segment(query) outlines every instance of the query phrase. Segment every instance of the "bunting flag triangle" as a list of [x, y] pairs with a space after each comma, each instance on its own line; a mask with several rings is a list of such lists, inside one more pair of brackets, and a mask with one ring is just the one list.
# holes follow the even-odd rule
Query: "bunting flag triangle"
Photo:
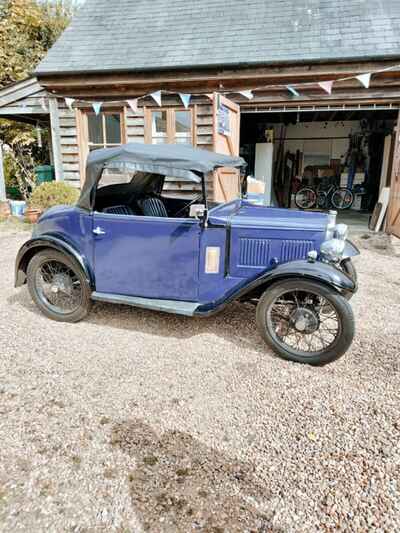
[[179, 93], [179, 95], [183, 104], [185, 108], [188, 108], [190, 103], [191, 98], [191, 94], [183, 93]]
[[364, 74], [356, 76], [356, 79], [360, 81], [365, 88], [369, 88], [371, 79], [372, 73], [367, 73], [365, 74]]
[[102, 102], [94, 102], [93, 101], [92, 106], [96, 115], [99, 115], [101, 108], [103, 104]]
[[254, 98], [254, 95], [252, 91], [250, 90], [245, 90], [237, 92], [246, 98], [250, 100]]
[[129, 99], [131, 100], [127, 100], [127, 102], [129, 106], [133, 112], [134, 114], [138, 113], [138, 99]]
[[300, 95], [300, 93], [293, 87], [289, 85], [288, 84], [287, 88], [290, 93], [294, 96], [299, 97]]
[[162, 102], [161, 90], [155, 92], [150, 94], [150, 95], [155, 101], [158, 105], [159, 106], [161, 106]]
[[318, 83], [320, 87], [330, 95], [331, 93], [332, 95], [332, 90], [334, 82], [335, 81], [329, 80], [331, 81], [326, 81], [320, 82]]
[[74, 98], [70, 98], [66, 97], [65, 100], [65, 102], [68, 108], [72, 111], [73, 109], [73, 105], [75, 101], [75, 99]]

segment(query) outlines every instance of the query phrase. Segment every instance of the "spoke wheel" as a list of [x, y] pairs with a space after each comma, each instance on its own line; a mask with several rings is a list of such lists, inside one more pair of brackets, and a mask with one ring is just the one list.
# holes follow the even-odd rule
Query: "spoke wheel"
[[257, 311], [257, 320], [260, 331], [268, 344], [282, 357], [299, 362], [313, 364], [324, 364], [332, 361], [344, 354], [351, 344], [354, 334], [354, 320], [351, 308], [345, 298], [335, 291], [318, 283], [299, 280], [279, 282], [268, 289], [260, 301]]
[[354, 196], [351, 190], [344, 188], [340, 188], [333, 193], [331, 200], [333, 207], [339, 210], [345, 210], [350, 208], [353, 204], [354, 200]]
[[90, 290], [81, 268], [70, 258], [56, 251], [46, 250], [35, 255], [28, 265], [27, 277], [29, 290], [33, 299], [43, 313], [54, 320], [70, 322], [75, 322], [82, 319], [87, 313], [90, 307]]
[[42, 263], [40, 267], [36, 270], [35, 278], [35, 282], [38, 294], [42, 301], [46, 305], [55, 312], [62, 314], [68, 314], [74, 312], [81, 305], [83, 296], [82, 286], [78, 276], [74, 272], [71, 268], [59, 261], [50, 260]]
[[316, 205], [317, 199], [317, 195], [315, 191], [311, 188], [306, 187], [301, 189], [296, 193], [295, 198], [295, 202], [297, 207], [301, 209], [308, 209], [312, 208]]

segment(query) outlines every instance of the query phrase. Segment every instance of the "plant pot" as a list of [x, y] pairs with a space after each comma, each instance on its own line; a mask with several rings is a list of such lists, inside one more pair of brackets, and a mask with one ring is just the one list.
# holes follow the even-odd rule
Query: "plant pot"
[[42, 213], [42, 211], [38, 209], [34, 208], [28, 208], [25, 212], [25, 216], [27, 221], [33, 224], [37, 223], [37, 222], [39, 218]]
[[10, 216], [11, 212], [10, 206], [8, 201], [4, 201], [0, 202], [0, 218], [7, 218]]

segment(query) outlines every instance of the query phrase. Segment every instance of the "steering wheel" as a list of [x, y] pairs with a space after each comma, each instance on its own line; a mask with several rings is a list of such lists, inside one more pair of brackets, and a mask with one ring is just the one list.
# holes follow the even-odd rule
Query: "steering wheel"
[[188, 209], [202, 198], [202, 194], [201, 194], [199, 195], [198, 195], [189, 203], [182, 208], [177, 212], [175, 213], [174, 217], [176, 217]]

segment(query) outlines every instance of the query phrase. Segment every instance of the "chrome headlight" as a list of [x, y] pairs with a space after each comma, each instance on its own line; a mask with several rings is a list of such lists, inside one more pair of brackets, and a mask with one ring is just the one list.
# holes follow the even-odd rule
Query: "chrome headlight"
[[334, 227], [332, 232], [333, 234], [331, 238], [322, 243], [320, 251], [322, 258], [328, 261], [337, 263], [341, 261], [345, 249], [348, 232], [348, 226], [344, 224], [339, 224]]
[[345, 241], [338, 239], [333, 239], [324, 242], [321, 246], [321, 254], [324, 259], [334, 262], [339, 262], [343, 255], [345, 247]]

